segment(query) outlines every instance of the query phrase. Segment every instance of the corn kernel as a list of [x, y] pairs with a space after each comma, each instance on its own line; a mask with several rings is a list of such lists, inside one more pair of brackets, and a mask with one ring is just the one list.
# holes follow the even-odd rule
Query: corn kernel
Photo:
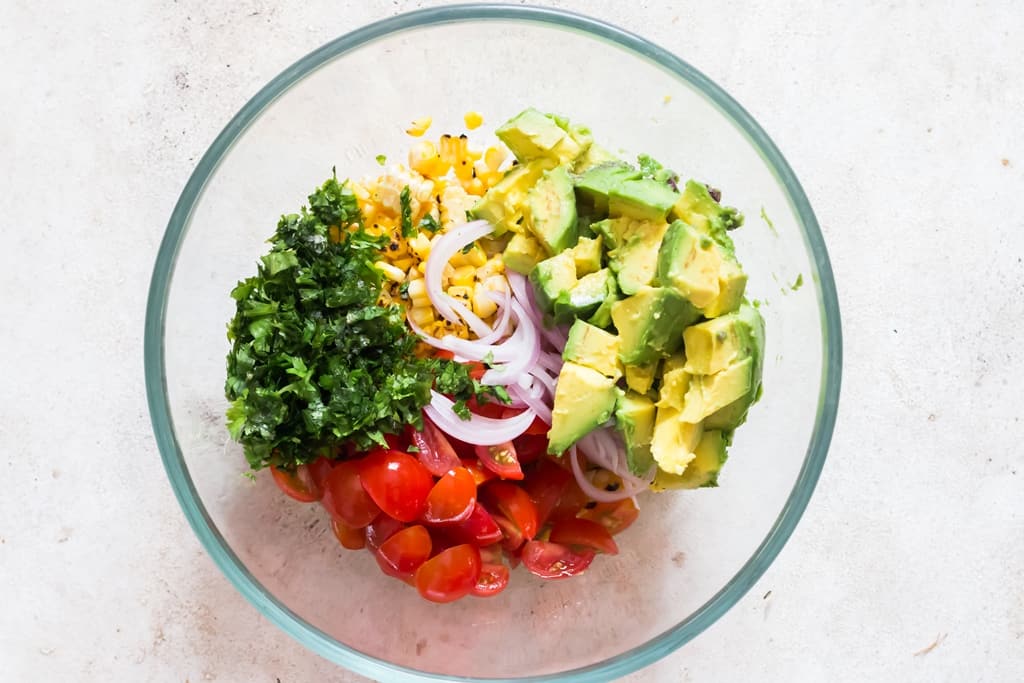
[[422, 327], [433, 324], [435, 321], [435, 316], [434, 309], [429, 305], [427, 306], [418, 306], [414, 307], [409, 310], [409, 317], [418, 325]]
[[469, 286], [462, 286], [454, 285], [447, 288], [447, 293], [461, 302], [465, 303], [469, 301], [473, 293], [473, 287]]
[[444, 175], [450, 167], [440, 156], [434, 144], [429, 141], [421, 141], [412, 147], [409, 153], [409, 164], [411, 169], [429, 178], [439, 177]]
[[454, 268], [449, 264], [445, 264], [444, 268], [442, 272], [442, 286], [447, 287], [450, 282], [452, 277], [454, 274]]
[[408, 244], [411, 252], [421, 259], [426, 260], [431, 250], [432, 245], [430, 239], [426, 237], [423, 233], [419, 233], [409, 240]]
[[420, 137], [428, 130], [432, 123], [432, 117], [422, 117], [412, 121], [411, 125], [406, 131], [407, 134], [414, 137]]
[[414, 263], [414, 259], [409, 257], [405, 257], [392, 260], [392, 265], [398, 268], [404, 272], [408, 271]]
[[484, 182], [478, 177], [473, 177], [465, 184], [465, 188], [468, 193], [474, 195], [479, 196], [483, 195], [487, 188], [485, 186]]
[[488, 294], [488, 290], [480, 288], [475, 291], [472, 300], [473, 308], [473, 312], [481, 318], [486, 318], [494, 314], [497, 309], [497, 304]]
[[468, 260], [467, 255], [462, 253], [461, 250], [453, 255], [449, 261], [449, 262], [453, 267], [458, 268], [469, 264]]
[[425, 279], [420, 278], [409, 282], [408, 293], [411, 300], [420, 299], [428, 297]]
[[484, 163], [489, 170], [496, 172], [507, 157], [507, 153], [505, 149], [500, 147], [490, 147], [484, 152], [483, 159]]
[[403, 282], [405, 278], [405, 274], [403, 271], [396, 267], [383, 261], [378, 261], [374, 263], [374, 267], [382, 273], [387, 278], [397, 283]]
[[476, 269], [471, 265], [467, 265], [455, 268], [452, 278], [452, 283], [461, 286], [468, 286], [472, 285], [475, 279], [475, 273]]
[[483, 122], [483, 117], [479, 112], [471, 111], [464, 114], [464, 121], [466, 126], [469, 130], [473, 130], [479, 127]]
[[509, 287], [507, 280], [504, 276], [498, 275], [491, 275], [481, 282], [484, 289], [496, 292], [507, 292]]
[[484, 251], [480, 247], [479, 245], [474, 245], [467, 255], [467, 260], [469, 264], [476, 268], [480, 268], [486, 264], [488, 259]]

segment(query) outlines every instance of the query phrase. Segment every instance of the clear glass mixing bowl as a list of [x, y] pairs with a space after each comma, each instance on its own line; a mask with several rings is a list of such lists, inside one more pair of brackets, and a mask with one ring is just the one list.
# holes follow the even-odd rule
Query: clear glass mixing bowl
[[[594, 20], [553, 10], [506, 6], [457, 6], [414, 12], [364, 27], [311, 53], [268, 84], [235, 116], [201, 159], [170, 219], [151, 282], [145, 333], [145, 371], [152, 422], [166, 470], [184, 512], [209, 553], [233, 583], [264, 615], [316, 653], [367, 676], [383, 680], [543, 679], [570, 681], [606, 680], [633, 671], [671, 652], [707, 628], [743, 595], [772, 562], [797, 524], [821, 471], [833, 428], [840, 385], [841, 351], [839, 312], [828, 257], [814, 214], [793, 172], [763, 130], [735, 101], [691, 65], [641, 38]], [[228, 442], [224, 421], [225, 325], [234, 311], [228, 293], [237, 280], [251, 274], [280, 213], [294, 211], [336, 165], [340, 177], [358, 177], [376, 170], [375, 154], [402, 158], [411, 141], [402, 130], [412, 118], [433, 115], [435, 131], [461, 131], [463, 113], [478, 109], [492, 127], [527, 106], [562, 113], [592, 128], [597, 139], [628, 154], [647, 152], [683, 173], [713, 183], [747, 215], [747, 226], [733, 234], [749, 278], [748, 295], [761, 300], [768, 331], [764, 397], [737, 436], [718, 488], [641, 497], [641, 519], [619, 537], [620, 556], [601, 558], [581, 577], [547, 584], [519, 569], [508, 589], [497, 597], [436, 606], [378, 570], [370, 554], [342, 550], [332, 537], [318, 506], [304, 506], [282, 497], [266, 475], [249, 482], [239, 448]], [[790, 288], [801, 275], [803, 288]]]

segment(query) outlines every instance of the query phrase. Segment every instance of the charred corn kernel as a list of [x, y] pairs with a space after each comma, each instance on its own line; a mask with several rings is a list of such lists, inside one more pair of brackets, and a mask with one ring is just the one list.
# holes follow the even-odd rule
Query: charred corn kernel
[[458, 268], [467, 265], [468, 263], [467, 255], [462, 253], [461, 251], [457, 251], [451, 258], [449, 262], [453, 267]]
[[425, 273], [427, 266], [427, 260], [423, 259], [418, 265], [417, 263], [416, 269], [421, 275], [425, 275]]
[[472, 302], [473, 312], [481, 318], [486, 318], [494, 314], [497, 309], [497, 304], [488, 294], [490, 291], [482, 288], [477, 288], [473, 295]]
[[429, 178], [442, 177], [451, 167], [441, 158], [435, 145], [429, 141], [422, 141], [415, 144], [409, 153], [409, 164], [411, 169]]
[[482, 281], [482, 287], [484, 289], [496, 292], [507, 292], [509, 287], [507, 280], [503, 275], [493, 275]]
[[482, 180], [478, 177], [472, 177], [465, 185], [466, 191], [470, 194], [478, 196], [482, 196], [487, 188]]
[[422, 233], [419, 233], [409, 240], [408, 244], [411, 251], [414, 255], [420, 259], [426, 260], [430, 253], [432, 244], [429, 238]]
[[591, 480], [595, 487], [609, 491], [616, 491], [622, 488], [622, 481], [618, 476], [607, 470], [602, 468], [598, 468], [593, 473]]
[[425, 278], [419, 278], [409, 282], [408, 290], [408, 294], [411, 300], [424, 299], [428, 298]]
[[[410, 267], [407, 273], [407, 281], [411, 281], [419, 279], [423, 279], [423, 276], [415, 266]], [[418, 265], [418, 262], [415, 264]]]
[[452, 280], [452, 284], [460, 286], [471, 286], [474, 282], [476, 269], [471, 265], [465, 265], [454, 269]]
[[409, 311], [409, 316], [418, 326], [425, 327], [434, 323], [435, 321], [435, 313], [433, 308], [429, 304], [426, 306], [414, 306]]
[[444, 268], [442, 272], [442, 286], [446, 288], [451, 281], [455, 269], [449, 264], [445, 264]]
[[411, 268], [414, 263], [414, 259], [409, 257], [405, 257], [392, 260], [392, 265], [405, 273]]
[[447, 293], [451, 296], [464, 303], [469, 302], [473, 293], [473, 286], [464, 286], [454, 285], [447, 288]]
[[480, 247], [479, 245], [474, 245], [467, 255], [466, 254], [468, 263], [476, 268], [480, 268], [486, 264], [488, 259], [484, 251]]
[[406, 129], [406, 133], [411, 136], [420, 137], [428, 130], [432, 123], [432, 117], [423, 117], [413, 120], [409, 128]]
[[504, 148], [498, 147], [489, 147], [484, 153], [482, 158], [485, 166], [492, 171], [497, 171], [507, 157], [507, 152]]
[[473, 130], [479, 127], [483, 122], [483, 117], [479, 112], [471, 111], [464, 114], [464, 123], [469, 130]]
[[505, 270], [503, 259], [499, 253], [486, 261], [485, 263], [478, 267], [477, 278], [482, 281], [487, 279], [493, 275], [501, 275]]
[[399, 284], [405, 280], [405, 273], [400, 269], [383, 261], [378, 261], [374, 263], [374, 267], [382, 273], [385, 277]]

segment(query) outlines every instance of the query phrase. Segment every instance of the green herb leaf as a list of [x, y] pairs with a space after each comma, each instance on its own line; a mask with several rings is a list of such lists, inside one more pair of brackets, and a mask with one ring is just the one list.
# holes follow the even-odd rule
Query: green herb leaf
[[401, 218], [401, 232], [404, 237], [410, 237], [414, 235], [414, 228], [412, 219], [411, 198], [411, 192], [409, 186], [405, 185], [400, 194]]
[[382, 166], [386, 165], [387, 157], [383, 154], [378, 154], [375, 158], [378, 164]]

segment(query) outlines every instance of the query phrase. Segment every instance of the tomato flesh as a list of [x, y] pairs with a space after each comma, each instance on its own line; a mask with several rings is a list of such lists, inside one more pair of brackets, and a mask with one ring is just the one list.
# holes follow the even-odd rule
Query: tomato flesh
[[373, 552], [377, 551], [381, 545], [393, 535], [407, 526], [403, 523], [387, 515], [382, 513], [372, 522], [365, 528], [366, 547]]
[[502, 532], [492, 516], [478, 501], [466, 520], [448, 530], [451, 535], [456, 537], [465, 543], [470, 543], [483, 547], [502, 541]]
[[435, 525], [456, 524], [469, 518], [476, 504], [477, 486], [472, 474], [460, 466], [450, 470], [436, 482], [427, 497], [425, 510], [421, 518], [427, 523]]
[[432, 543], [430, 535], [426, 528], [420, 525], [414, 525], [401, 530], [392, 535], [380, 545], [375, 554], [375, 558], [384, 573], [401, 578], [410, 577], [431, 555]]
[[415, 574], [415, 585], [421, 596], [433, 602], [445, 603], [460, 599], [471, 592], [477, 584], [481, 568], [481, 560], [478, 548], [469, 544], [462, 544], [445, 550], [419, 566]]
[[523, 564], [532, 574], [545, 579], [555, 579], [571, 577], [582, 573], [591, 563], [596, 553], [592, 550], [575, 551], [566, 546], [556, 543], [541, 541], [530, 541], [522, 548], [521, 559]]
[[495, 473], [488, 469], [482, 466], [478, 458], [473, 457], [471, 458], [465, 458], [461, 459], [461, 466], [468, 470], [473, 476], [478, 487], [484, 483], [498, 477]]
[[599, 503], [589, 508], [585, 507], [578, 515], [581, 519], [586, 519], [600, 523], [612, 535], [616, 535], [630, 526], [639, 517], [639, 510], [632, 498], [627, 498], [620, 501], [608, 503]]
[[362, 461], [343, 461], [333, 467], [325, 480], [325, 488], [322, 504], [334, 520], [342, 522], [353, 528], [363, 528], [375, 519], [380, 512], [380, 508], [365, 490], [361, 479]]
[[515, 523], [502, 515], [494, 514], [493, 519], [501, 531], [502, 535], [501, 545], [503, 549], [511, 553], [517, 551], [523, 544], [526, 540], [522, 531]]
[[321, 491], [325, 491], [325, 481], [335, 465], [335, 461], [322, 456], [308, 465], [309, 471], [313, 481]]
[[486, 501], [492, 504], [521, 531], [522, 535], [528, 540], [533, 538], [538, 530], [538, 512], [536, 506], [525, 490], [513, 483], [501, 481], [497, 481], [489, 484], [485, 487]]
[[553, 526], [549, 538], [551, 542], [569, 546], [574, 548], [579, 547], [588, 548], [612, 555], [618, 554], [618, 548], [609, 531], [600, 523], [586, 519], [578, 518], [573, 518], [560, 521]]
[[355, 528], [351, 527], [344, 523], [337, 520], [332, 520], [331, 525], [332, 531], [339, 542], [344, 548], [352, 550], [358, 550], [364, 548], [366, 544], [366, 535], [364, 529]]
[[443, 432], [424, 415], [422, 432], [410, 428], [409, 434], [412, 444], [418, 449], [417, 458], [432, 475], [440, 477], [452, 469], [461, 465], [460, 461], [454, 449]]
[[288, 496], [301, 502], [309, 503], [318, 501], [322, 496], [322, 491], [317, 485], [308, 466], [299, 464], [294, 470], [289, 470], [271, 466], [272, 477], [278, 487]]
[[392, 450], [380, 450], [372, 453], [363, 459], [360, 474], [362, 486], [381, 510], [400, 521], [410, 522], [418, 518], [424, 512], [428, 495], [433, 487], [434, 482], [429, 472], [419, 461], [408, 454]]
[[543, 458], [523, 482], [523, 487], [527, 492], [537, 509], [538, 526], [543, 527], [551, 516], [563, 494], [573, 480], [571, 472], [547, 458]]
[[509, 441], [497, 445], [485, 446], [475, 446], [474, 451], [482, 464], [503, 479], [522, 480], [524, 476], [513, 443]]
[[474, 596], [481, 597], [490, 597], [496, 595], [501, 592], [507, 587], [510, 576], [509, 568], [505, 565], [500, 563], [483, 562], [481, 566], [480, 572], [476, 582], [471, 592]]

